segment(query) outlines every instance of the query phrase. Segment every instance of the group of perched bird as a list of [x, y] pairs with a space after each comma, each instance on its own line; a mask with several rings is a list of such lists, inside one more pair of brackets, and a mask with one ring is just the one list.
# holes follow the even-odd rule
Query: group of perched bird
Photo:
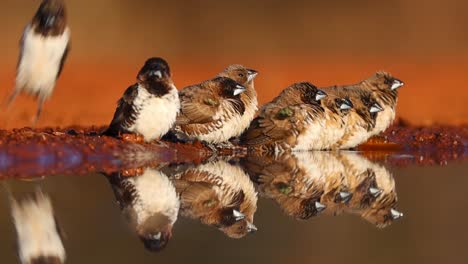
[[[370, 137], [383, 131], [394, 121], [398, 90], [404, 83], [385, 72], [378, 72], [371, 77], [357, 84], [319, 88], [308, 82], [295, 83], [284, 89], [278, 96], [258, 110], [257, 94], [253, 84], [258, 72], [240, 65], [231, 65], [212, 79], [182, 89], [178, 91], [171, 78], [171, 71], [167, 62], [161, 58], [152, 58], [147, 60], [137, 75], [136, 83], [128, 88], [120, 99], [113, 119], [109, 127], [103, 134], [110, 136], [119, 136], [123, 134], [136, 134], [142, 136], [146, 142], [159, 139], [196, 140], [212, 143], [227, 143], [234, 138], [253, 149], [271, 152], [286, 151], [345, 149], [352, 148], [364, 142]], [[24, 92], [37, 97], [39, 101], [36, 120], [39, 118], [44, 101], [50, 97], [55, 87], [55, 83], [61, 72], [69, 50], [70, 31], [67, 25], [67, 17], [63, 0], [43, 0], [37, 12], [23, 34], [15, 88], [8, 101], [10, 104], [19, 93]]]

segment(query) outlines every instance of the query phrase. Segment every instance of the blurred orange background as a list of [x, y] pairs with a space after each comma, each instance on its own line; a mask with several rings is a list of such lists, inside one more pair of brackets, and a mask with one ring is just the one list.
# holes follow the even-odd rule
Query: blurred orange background
[[[46, 104], [39, 126], [106, 125], [111, 119], [118, 99], [126, 88], [135, 82], [136, 73], [149, 56], [162, 56], [170, 62], [175, 83], [179, 88], [211, 78], [231, 63], [239, 63], [260, 71], [256, 84], [261, 104], [267, 102], [292, 82], [307, 80], [319, 86], [355, 83], [370, 76], [378, 70], [387, 70], [407, 84], [400, 91], [398, 115], [416, 124], [442, 123], [447, 124], [468, 123], [468, 93], [465, 78], [468, 67], [468, 16], [468, 2], [448, 0], [442, 4], [437, 0], [391, 1], [345, 0], [323, 1], [227, 1], [205, 0], [200, 1], [88, 0], [68, 0], [69, 24], [72, 30], [72, 50], [53, 97]], [[2, 37], [0, 44], [0, 100], [6, 97], [13, 90], [19, 38], [25, 25], [32, 17], [40, 1], [24, 0], [3, 0], [0, 4], [0, 30]], [[36, 108], [34, 99], [21, 96], [8, 112], [3, 108], [0, 112], [0, 128], [29, 127]]]

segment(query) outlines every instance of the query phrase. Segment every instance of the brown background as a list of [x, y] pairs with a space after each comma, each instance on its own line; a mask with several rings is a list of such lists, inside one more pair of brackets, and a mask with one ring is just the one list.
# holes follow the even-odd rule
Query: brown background
[[[342, 0], [324, 1], [226, 1], [206, 0], [202, 1], [86, 0], [67, 0], [73, 44], [69, 60], [52, 99], [47, 104], [39, 126], [92, 125], [102, 125], [108, 123], [112, 116], [116, 101], [127, 87], [134, 82], [135, 76], [145, 59], [151, 56], [163, 56], [171, 64], [176, 85], [180, 88], [210, 78], [229, 64], [240, 63], [260, 71], [256, 86], [262, 103], [267, 102], [286, 86], [297, 81], [308, 80], [319, 86], [353, 83], [361, 80], [383, 68], [408, 83], [401, 91], [398, 112], [401, 116], [417, 124], [442, 123], [468, 123], [468, 95], [465, 78], [468, 67], [468, 15], [468, 2], [450, 0], [442, 2], [433, 0], [393, 1]], [[13, 87], [19, 39], [22, 30], [37, 8], [39, 1], [21, 0], [3, 0], [0, 4], [0, 99], [6, 97]], [[35, 101], [25, 97], [18, 99], [9, 112], [1, 110], [0, 127], [5, 128], [28, 126], [35, 109]]]

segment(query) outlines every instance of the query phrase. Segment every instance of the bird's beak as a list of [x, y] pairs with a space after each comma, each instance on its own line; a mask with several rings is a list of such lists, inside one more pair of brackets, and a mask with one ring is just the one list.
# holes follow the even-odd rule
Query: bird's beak
[[340, 192], [339, 195], [342, 200], [344, 203], [348, 203], [351, 199], [352, 197], [352, 193], [348, 192]]
[[316, 94], [316, 101], [319, 101], [327, 96], [327, 95], [324, 91], [320, 90], [318, 90]]
[[377, 113], [383, 111], [383, 109], [380, 105], [376, 104], [375, 104], [370, 108], [369, 112], [370, 110], [370, 113]]
[[393, 220], [395, 220], [399, 219], [403, 217], [403, 213], [400, 212], [394, 209], [391, 209], [391, 213]]
[[46, 21], [46, 25], [48, 28], [52, 28], [55, 22], [56, 18], [55, 16], [50, 16], [48, 17], [47, 17]]
[[158, 78], [158, 79], [162, 78], [162, 72], [159, 70], [155, 71], [153, 71], [151, 72], [151, 76], [154, 76]]
[[326, 205], [323, 204], [317, 201], [316, 200], [315, 205], [316, 209], [318, 213], [319, 213], [326, 209]]
[[348, 103], [343, 103], [342, 105], [341, 103], [340, 110], [347, 110], [352, 108], [353, 107], [347, 104]]
[[397, 79], [395, 79], [392, 84], [391, 89], [391, 90], [395, 90], [405, 85], [404, 84], [402, 81], [401, 81]]
[[233, 210], [233, 215], [236, 221], [239, 221], [244, 219], [245, 217], [245, 215], [240, 212], [236, 210]]
[[246, 88], [240, 85], [236, 85], [236, 89], [234, 90], [233, 95], [236, 96], [240, 94], [245, 92], [246, 90]]
[[247, 229], [248, 233], [253, 233], [259, 230], [257, 228], [253, 223], [248, 222], [247, 225]]
[[371, 195], [375, 198], [377, 198], [383, 191], [383, 190], [376, 188], [372, 187], [368, 189], [370, 190], [369, 191]]
[[160, 240], [162, 235], [160, 231], [159, 233], [158, 233], [151, 238], [154, 240]]
[[254, 80], [258, 74], [259, 73], [255, 70], [249, 69], [248, 72], [248, 82], [250, 82]]

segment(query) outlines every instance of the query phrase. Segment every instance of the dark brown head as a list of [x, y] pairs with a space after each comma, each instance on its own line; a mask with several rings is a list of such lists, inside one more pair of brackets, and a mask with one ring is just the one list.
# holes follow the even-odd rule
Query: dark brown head
[[246, 88], [242, 85], [231, 79], [226, 77], [219, 77], [214, 79], [215, 82], [220, 84], [216, 86], [219, 87], [219, 95], [225, 98], [239, 98], [239, 95], [245, 92]]
[[63, 263], [59, 257], [53, 256], [42, 256], [35, 258], [31, 259], [28, 263], [33, 264], [61, 264]]
[[368, 210], [364, 211], [361, 215], [365, 220], [375, 225], [379, 228], [384, 228], [388, 226], [393, 223], [393, 221], [399, 220], [403, 217], [403, 213], [400, 212], [393, 208], [375, 208]]
[[171, 73], [170, 68], [168, 64], [164, 59], [160, 58], [149, 58], [145, 63], [145, 64], [139, 72], [137, 78], [138, 82], [146, 84], [146, 88], [152, 93], [162, 95], [166, 94], [170, 87], [173, 83], [171, 77]]
[[224, 70], [224, 71], [219, 74], [219, 76], [226, 77], [234, 80], [238, 83], [242, 85], [247, 87], [248, 85], [252, 83], [252, 82], [258, 74], [257, 70], [249, 69], [245, 68], [244, 66], [235, 64], [236, 65], [231, 65]]
[[150, 232], [140, 235], [140, 238], [144, 245], [147, 250], [154, 252], [158, 252], [164, 249], [167, 245], [172, 237], [172, 226], [169, 226], [164, 229], [160, 231]]
[[257, 231], [257, 227], [251, 223], [246, 219], [241, 220], [237, 222], [230, 226], [221, 228], [220, 230], [224, 233], [230, 238], [239, 239], [249, 234], [255, 233]]
[[65, 5], [63, 0], [43, 0], [33, 19], [32, 24], [36, 33], [40, 34], [44, 36], [57, 36], [63, 34], [67, 26]]
[[307, 104], [319, 104], [321, 100], [327, 96], [327, 95], [324, 91], [320, 90], [314, 85], [310, 83], [306, 82], [301, 82], [303, 83], [297, 83], [293, 85], [294, 89], [296, 89], [300, 91], [302, 103], [303, 102]]

